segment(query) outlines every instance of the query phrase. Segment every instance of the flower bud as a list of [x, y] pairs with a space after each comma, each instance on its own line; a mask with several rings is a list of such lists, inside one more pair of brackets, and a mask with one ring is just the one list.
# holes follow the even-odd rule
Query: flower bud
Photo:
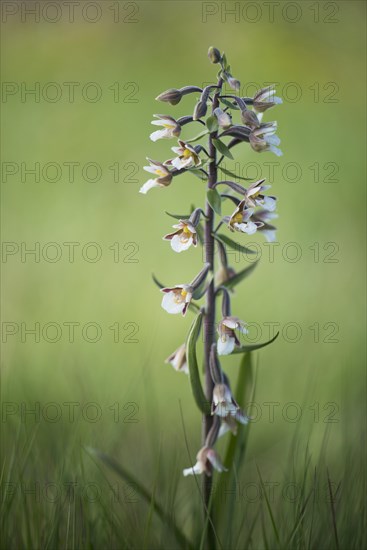
[[219, 63], [221, 60], [221, 55], [218, 49], [212, 46], [210, 46], [208, 52], [208, 56], [211, 62], [215, 64]]
[[182, 97], [182, 93], [179, 89], [172, 88], [162, 93], [155, 98], [157, 101], [161, 101], [170, 103], [171, 105], [175, 105], [179, 103]]
[[233, 90], [238, 91], [239, 91], [241, 86], [240, 81], [229, 75], [227, 79], [227, 81], [229, 85]]
[[258, 128], [260, 127], [260, 123], [257, 116], [255, 112], [248, 109], [246, 109], [241, 111], [241, 119], [243, 123], [247, 126], [251, 128]]
[[197, 120], [205, 116], [207, 111], [207, 105], [206, 101], [200, 101], [196, 104], [193, 115], [193, 120]]

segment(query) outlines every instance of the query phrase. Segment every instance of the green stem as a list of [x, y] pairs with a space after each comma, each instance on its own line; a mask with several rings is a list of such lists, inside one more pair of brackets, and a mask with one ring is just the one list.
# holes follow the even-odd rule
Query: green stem
[[[213, 382], [211, 376], [209, 364], [210, 350], [215, 337], [215, 297], [214, 278], [208, 288], [206, 295], [206, 314], [204, 320], [204, 346], [205, 368], [205, 393], [208, 401], [212, 402]], [[206, 517], [209, 513], [211, 521], [207, 523], [207, 536], [206, 545], [208, 549], [215, 550], [215, 533], [213, 529], [213, 512], [211, 504], [212, 481], [212, 477], [203, 476], [203, 489], [204, 511]], [[205, 251], [205, 261], [209, 263], [211, 271], [214, 273], [214, 239], [212, 234], [214, 226], [214, 213], [207, 200], [206, 207], [205, 237], [204, 241]], [[207, 188], [212, 190], [217, 180], [216, 150], [212, 140], [216, 138], [218, 132], [214, 132], [209, 135], [208, 142], [208, 150], [211, 160], [208, 167], [208, 181]], [[212, 416], [209, 414], [203, 416], [203, 434], [202, 434], [203, 446], [212, 425]], [[223, 82], [219, 78], [218, 85], [218, 90], [213, 99], [212, 108], [212, 114], [219, 105], [219, 96]]]

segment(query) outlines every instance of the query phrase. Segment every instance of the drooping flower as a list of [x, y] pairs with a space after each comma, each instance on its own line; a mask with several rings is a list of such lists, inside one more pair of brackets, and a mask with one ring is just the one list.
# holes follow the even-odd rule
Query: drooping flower
[[193, 292], [192, 286], [188, 285], [179, 285], [169, 288], [162, 288], [161, 290], [164, 294], [162, 301], [162, 306], [168, 313], [175, 314], [181, 313], [185, 315], [192, 298]]
[[218, 332], [219, 336], [217, 344], [217, 349], [218, 355], [227, 355], [231, 353], [234, 349], [235, 345], [239, 346], [240, 343], [236, 334], [235, 331], [236, 330], [240, 331], [243, 335], [248, 333], [245, 323], [237, 317], [231, 316], [226, 316], [220, 321], [218, 325]]
[[230, 115], [222, 110], [222, 109], [218, 107], [214, 110], [214, 114], [217, 118], [218, 124], [221, 128], [225, 129], [229, 128], [232, 124], [232, 120]]
[[193, 467], [187, 468], [183, 470], [183, 475], [185, 476], [205, 473], [209, 478], [212, 474], [212, 467], [219, 472], [227, 471], [227, 470], [222, 463], [218, 454], [213, 448], [207, 446], [203, 446], [198, 453], [196, 458], [197, 462]]
[[164, 240], [170, 240], [172, 249], [176, 252], [180, 253], [181, 252], [188, 249], [192, 245], [196, 247], [197, 245], [197, 235], [196, 230], [192, 223], [188, 220], [180, 220], [178, 224], [172, 226], [177, 229], [175, 232], [168, 234], [163, 237]]
[[255, 182], [248, 187], [246, 191], [247, 205], [248, 207], [252, 207], [261, 206], [265, 209], [271, 212], [275, 210], [276, 206], [276, 197], [272, 196], [267, 196], [263, 194], [266, 190], [270, 189], [271, 185], [261, 185], [265, 182], [265, 178]]
[[249, 235], [253, 235], [262, 224], [261, 222], [250, 220], [254, 212], [254, 208], [247, 208], [246, 206], [247, 198], [244, 198], [238, 205], [235, 210], [230, 217], [228, 222], [228, 226], [231, 231], [238, 231], [246, 233]]
[[178, 139], [179, 147], [172, 147], [172, 151], [178, 156], [165, 162], [165, 165], [170, 166], [170, 165], [174, 166], [178, 171], [185, 168], [196, 167], [201, 165], [201, 160], [194, 147], [187, 143]]
[[145, 166], [144, 170], [153, 174], [157, 175], [158, 177], [154, 179], [149, 179], [140, 189], [139, 193], [145, 194], [154, 187], [167, 187], [171, 182], [173, 177], [171, 172], [161, 163], [148, 158], [146, 159], [150, 162], [150, 166]]
[[275, 155], [280, 156], [282, 155], [282, 151], [277, 147], [280, 143], [279, 136], [275, 135], [277, 128], [277, 122], [271, 122], [269, 123], [261, 124], [259, 128], [254, 128], [249, 135], [249, 139], [251, 147], [257, 152], [264, 152], [269, 151], [274, 153]]
[[162, 126], [164, 130], [158, 130], [150, 134], [150, 139], [155, 142], [160, 139], [167, 139], [175, 137], [178, 138], [181, 132], [181, 127], [175, 119], [168, 115], [164, 115], [157, 114], [153, 115], [159, 120], [154, 120], [150, 123], [157, 126]]
[[213, 398], [211, 410], [212, 415], [216, 414], [217, 416], [225, 418], [225, 417], [230, 416], [234, 417], [240, 408], [238, 404], [235, 400], [230, 389], [225, 383], [219, 383], [214, 385], [213, 392]]
[[275, 96], [275, 90], [272, 85], [259, 90], [255, 95], [253, 99], [253, 107], [256, 112], [260, 114], [264, 112], [268, 109], [278, 104], [282, 104], [283, 102], [281, 98]]
[[186, 355], [186, 346], [187, 345], [183, 344], [166, 359], [165, 363], [171, 364], [176, 371], [180, 372], [184, 372], [185, 374], [189, 374], [188, 365]]

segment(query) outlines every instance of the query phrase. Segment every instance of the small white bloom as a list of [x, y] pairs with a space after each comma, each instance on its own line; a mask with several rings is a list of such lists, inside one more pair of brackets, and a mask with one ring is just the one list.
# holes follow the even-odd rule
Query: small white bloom
[[262, 226], [262, 222], [258, 221], [254, 221], [250, 220], [254, 212], [254, 208], [247, 208], [248, 197], [247, 197], [241, 201], [229, 219], [228, 226], [231, 231], [238, 231], [246, 233], [250, 235], [255, 233], [258, 228]]
[[168, 288], [164, 288], [160, 290], [165, 293], [162, 300], [162, 308], [166, 310], [168, 313], [175, 314], [181, 313], [185, 315], [192, 298], [193, 290], [189, 285], [177, 285], [176, 287]]
[[201, 160], [196, 152], [195, 148], [181, 140], [178, 140], [179, 144], [179, 147], [172, 147], [172, 151], [178, 156], [165, 162], [165, 165], [172, 165], [178, 170], [186, 168], [196, 167], [201, 165]]
[[185, 476], [205, 473], [208, 477], [212, 475], [212, 468], [216, 469], [219, 472], [228, 471], [223, 465], [218, 454], [215, 450], [210, 447], [204, 446], [198, 453], [196, 458], [197, 460], [196, 464], [193, 467], [184, 469], [182, 474]]
[[219, 336], [217, 344], [217, 349], [218, 355], [227, 355], [231, 353], [236, 345], [239, 347], [240, 343], [236, 335], [235, 330], [237, 330], [244, 334], [248, 333], [246, 326], [246, 324], [237, 317], [231, 316], [227, 316], [222, 319], [218, 325], [218, 332]]
[[148, 158], [150, 165], [144, 167], [144, 170], [157, 176], [159, 176], [155, 179], [149, 179], [140, 189], [139, 193], [145, 194], [154, 187], [164, 187], [169, 186], [171, 182], [173, 177], [170, 171], [163, 164]]
[[235, 417], [237, 413], [240, 408], [238, 404], [235, 400], [233, 396], [229, 387], [225, 384], [220, 383], [214, 386], [213, 392], [212, 413], [223, 418], [230, 416]]
[[181, 131], [181, 127], [174, 118], [167, 115], [152, 115], [159, 120], [152, 120], [151, 124], [163, 127], [163, 130], [159, 130], [154, 132], [150, 135], [150, 139], [155, 142], [160, 139], [167, 139], [175, 137], [179, 137]]
[[268, 109], [278, 104], [282, 104], [283, 102], [281, 98], [275, 96], [275, 90], [272, 85], [270, 86], [259, 90], [255, 95], [253, 99], [253, 105], [254, 111], [261, 114]]
[[188, 249], [192, 245], [196, 247], [197, 245], [197, 235], [196, 230], [192, 223], [184, 220], [180, 220], [179, 223], [173, 226], [176, 230], [176, 231], [170, 234], [165, 235], [163, 239], [171, 241], [171, 246], [174, 251], [179, 253], [183, 251]]
[[218, 107], [214, 110], [214, 114], [217, 118], [218, 124], [221, 128], [225, 129], [229, 128], [232, 124], [232, 120], [230, 115]]
[[185, 374], [189, 374], [188, 366], [187, 362], [186, 353], [186, 346], [187, 345], [183, 344], [168, 357], [165, 362], [171, 364], [176, 371], [180, 372], [184, 372]]
[[274, 211], [276, 208], [276, 198], [273, 196], [265, 196], [264, 192], [270, 189], [271, 185], [263, 185], [265, 178], [253, 183], [246, 191], [246, 206], [251, 207], [261, 206], [270, 211]]
[[253, 129], [249, 136], [249, 140], [252, 147], [256, 152], [263, 152], [268, 151], [272, 152], [278, 156], [282, 156], [282, 151], [277, 147], [280, 143], [279, 137], [275, 135], [277, 128], [277, 122], [269, 122], [271, 123], [261, 124], [260, 128]]

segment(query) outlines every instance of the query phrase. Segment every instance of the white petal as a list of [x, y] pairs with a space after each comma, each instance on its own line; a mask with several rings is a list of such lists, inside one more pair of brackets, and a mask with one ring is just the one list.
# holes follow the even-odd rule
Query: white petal
[[178, 170], [179, 170], [184, 167], [184, 164], [179, 157], [174, 157], [176, 158], [172, 159], [172, 165]]
[[188, 375], [189, 373], [188, 364], [186, 361], [182, 366], [180, 370], [180, 372], [183, 372]]
[[232, 317], [228, 317], [222, 320], [222, 324], [231, 329], [236, 329], [238, 325], [238, 321], [234, 318]]
[[218, 339], [217, 346], [218, 355], [226, 355], [231, 354], [235, 346], [235, 340], [234, 338], [227, 335], [224, 335]]
[[145, 194], [151, 189], [154, 187], [159, 187], [159, 183], [158, 185], [155, 179], [150, 179], [140, 188], [139, 192], [143, 194]]
[[175, 300], [175, 296], [174, 292], [169, 292], [164, 294], [162, 301], [162, 308], [166, 310], [168, 313], [175, 314], [181, 313], [183, 311], [185, 303], [183, 302], [178, 302]]
[[183, 474], [185, 477], [189, 475], [200, 474], [202, 473], [202, 467], [201, 463], [197, 462], [194, 466], [195, 467], [185, 469], [183, 470]]
[[276, 230], [262, 230], [262, 233], [265, 237], [268, 243], [269, 242], [275, 242], [276, 240]]
[[[253, 222], [252, 221], [248, 221], [245, 228], [241, 230], [243, 231], [249, 235], [256, 233], [257, 229], [257, 225]], [[240, 224], [243, 225], [245, 224]]]
[[151, 134], [150, 135], [150, 139], [154, 142], [160, 139], [163, 139], [171, 136], [167, 135], [167, 131], [165, 128], [164, 130], [160, 130], [156, 131]]
[[265, 135], [264, 138], [267, 144], [272, 145], [278, 146], [280, 143], [280, 138], [276, 135]]
[[267, 210], [271, 212], [275, 210], [276, 208], [276, 200], [271, 197], [266, 196], [265, 198], [264, 196], [264, 203], [263, 205]]
[[158, 167], [150, 166], [147, 166], [143, 167], [144, 170], [150, 173], [156, 174], [156, 171]]
[[273, 152], [276, 156], [281, 156], [283, 155], [282, 151], [273, 145], [270, 145], [269, 147], [269, 151]]
[[222, 422], [218, 433], [218, 438], [222, 437], [223, 435], [229, 431], [230, 431], [230, 428], [226, 422]]
[[192, 237], [186, 240], [182, 240], [180, 235], [175, 235], [171, 240], [171, 246], [174, 251], [179, 253], [186, 250], [191, 246], [192, 242]]
[[244, 414], [241, 410], [237, 410], [235, 417], [236, 420], [240, 423], [244, 425], [248, 424], [249, 422], [249, 418], [245, 415]]

